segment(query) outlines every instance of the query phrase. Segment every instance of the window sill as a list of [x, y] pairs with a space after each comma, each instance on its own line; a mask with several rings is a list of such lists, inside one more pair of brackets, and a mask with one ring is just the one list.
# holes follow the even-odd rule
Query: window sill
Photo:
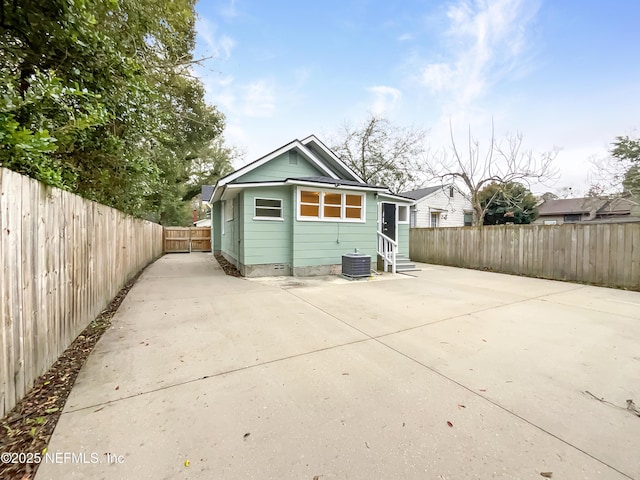
[[332, 218], [328, 218], [306, 217], [300, 217], [296, 217], [298, 221], [310, 222], [341, 223], [366, 223], [366, 220], [362, 219], [354, 219]]
[[276, 221], [283, 222], [284, 220], [284, 218], [280, 217], [253, 217], [253, 220], [264, 221]]

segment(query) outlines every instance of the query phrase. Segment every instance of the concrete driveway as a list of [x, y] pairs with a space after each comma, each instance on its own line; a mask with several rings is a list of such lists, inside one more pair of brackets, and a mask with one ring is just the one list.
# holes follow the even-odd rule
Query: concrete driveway
[[430, 265], [413, 276], [385, 276], [374, 281], [349, 282], [288, 279], [278, 282], [250, 281], [225, 276], [208, 254], [173, 255], [163, 257], [147, 270], [129, 294], [79, 376], [49, 446], [49, 454], [68, 455], [41, 465], [36, 479], [339, 479], [540, 479], [551, 472], [553, 479], [640, 479], [640, 418], [626, 409], [628, 398], [640, 405], [640, 293]]

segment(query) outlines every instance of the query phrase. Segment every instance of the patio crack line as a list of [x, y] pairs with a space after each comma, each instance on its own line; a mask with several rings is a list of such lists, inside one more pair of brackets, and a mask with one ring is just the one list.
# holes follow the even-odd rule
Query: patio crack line
[[235, 373], [254, 368], [272, 364], [317, 353], [366, 342], [372, 340], [368, 335], [366, 338], [313, 350], [291, 355], [241, 367], [236, 368], [179, 382], [136, 393], [115, 399], [105, 401], [90, 405], [84, 406], [63, 411], [62, 415], [73, 413], [98, 407], [102, 407], [120, 402], [126, 400], [178, 387], [205, 380]]
[[[632, 476], [620, 470], [570, 442], [534, 423], [526, 418], [495, 401], [482, 395], [476, 391], [430, 366], [395, 348], [385, 343], [379, 339], [390, 334], [374, 337], [370, 335], [340, 318], [326, 311], [320, 307], [293, 293], [289, 292], [293, 296], [297, 298], [359, 332], [381, 345], [445, 379], [464, 389], [474, 395], [540, 431], [552, 437], [566, 445], [580, 452], [621, 475], [631, 480], [636, 480]], [[508, 304], [498, 306], [506, 306], [544, 297], [549, 294], [518, 301]], [[570, 291], [587, 287], [581, 286]], [[482, 311], [498, 307], [493, 307], [481, 310]], [[465, 315], [460, 315], [452, 318], [457, 318]], [[412, 327], [405, 330], [410, 330], [416, 327]]]

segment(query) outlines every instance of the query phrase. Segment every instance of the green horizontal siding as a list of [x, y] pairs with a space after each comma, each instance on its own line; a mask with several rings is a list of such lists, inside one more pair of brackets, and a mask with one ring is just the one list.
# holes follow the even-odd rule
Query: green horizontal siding
[[409, 231], [410, 227], [409, 224], [398, 224], [398, 233], [397, 237], [398, 245], [398, 253], [405, 254], [408, 258], [409, 254]]
[[368, 193], [366, 201], [366, 223], [300, 221], [294, 220], [293, 225], [294, 238], [293, 249], [293, 267], [299, 267], [340, 264], [343, 254], [352, 253], [357, 249], [361, 253], [370, 255], [375, 262], [377, 239], [376, 231], [377, 227], [377, 205], [372, 193]]
[[[292, 217], [291, 193], [292, 187], [288, 186], [273, 187], [248, 188], [244, 190], [243, 212], [244, 232], [242, 245], [245, 265], [251, 265], [281, 263], [290, 264], [292, 257], [291, 253]], [[275, 220], [254, 220], [255, 208], [255, 198], [265, 198], [282, 199], [282, 205], [283, 221]]]
[[286, 152], [263, 165], [258, 167], [235, 180], [234, 183], [239, 182], [283, 181], [288, 178], [293, 178], [315, 176], [326, 176], [326, 173], [322, 172], [314, 165], [308, 161], [299, 154], [295, 156], [297, 160], [297, 164], [289, 164], [290, 152]]

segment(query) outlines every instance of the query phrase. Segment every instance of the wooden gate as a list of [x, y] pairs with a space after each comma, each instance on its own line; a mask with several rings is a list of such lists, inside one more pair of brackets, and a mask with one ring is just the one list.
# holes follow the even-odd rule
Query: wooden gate
[[163, 246], [164, 253], [195, 252], [207, 252], [211, 251], [211, 231], [209, 227], [164, 227]]

